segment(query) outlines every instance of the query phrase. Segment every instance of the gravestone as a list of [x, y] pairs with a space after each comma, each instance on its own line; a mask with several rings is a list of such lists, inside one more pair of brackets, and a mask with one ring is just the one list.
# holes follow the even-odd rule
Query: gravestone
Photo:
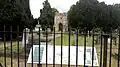
[[22, 44], [23, 47], [28, 44], [29, 40], [29, 36], [30, 30], [31, 29], [25, 28], [23, 31]]
[[96, 38], [96, 43], [97, 45], [101, 44], [101, 38], [102, 37], [98, 36]]
[[[51, 33], [51, 29], [49, 28], [48, 28], [47, 29], [48, 36], [52, 36], [53, 35], [48, 33]], [[45, 32], [46, 34], [46, 31]]]
[[96, 37], [95, 41], [97, 45], [101, 44], [101, 29], [100, 28], [96, 28], [93, 30]]
[[39, 27], [41, 32], [42, 30], [40, 23], [39, 25], [39, 20], [38, 23], [35, 28], [34, 30], [35, 32], [39, 32]]
[[72, 44], [77, 45], [76, 40], [77, 36], [77, 32], [75, 30], [74, 35], [74, 43]]
[[[40, 50], [40, 55], [39, 54], [39, 45], [33, 45], [33, 55], [34, 53], [33, 58], [33, 63], [38, 64], [39, 64], [39, 59], [40, 59], [41, 63], [40, 61], [40, 64], [46, 64], [46, 46], [45, 45], [41, 45], [40, 49], [41, 51]], [[86, 55], [85, 66], [92, 66], [92, 47], [86, 47]], [[84, 64], [84, 46], [79, 46], [78, 49], [78, 60], [77, 58], [78, 62], [79, 67], [80, 65], [83, 66]], [[71, 60], [70, 65], [74, 66], [75, 64], [76, 66], [76, 46], [70, 46], [71, 50], [70, 48], [70, 62]], [[52, 65], [53, 63], [53, 57], [54, 59], [53, 54], [53, 45], [52, 47], [51, 45], [47, 47], [48, 51], [47, 49], [47, 63], [48, 65]], [[60, 65], [61, 63], [61, 46], [56, 46], [55, 49], [55, 65]], [[68, 46], [63, 46], [63, 50], [62, 55], [63, 59], [62, 57], [62, 64], [64, 65], [68, 65], [68, 54], [69, 50], [68, 52]], [[94, 51], [94, 57], [93, 55], [94, 59], [93, 57], [94, 63], [93, 61], [93, 66], [99, 66], [98, 61], [96, 50], [96, 48], [95, 47], [93, 53]], [[32, 63], [32, 54], [31, 53], [32, 49], [31, 49], [28, 59], [27, 63], [30, 64]], [[38, 57], [41, 56], [39, 57], [41, 58]]]
[[[33, 31], [36, 32], [33, 34], [38, 35], [39, 35], [39, 31], [40, 32], [40, 38], [44, 38], [43, 37], [42, 31], [43, 33], [41, 25], [40, 25], [38, 20], [38, 23]], [[40, 29], [41, 30], [39, 30], [39, 29]]]
[[110, 40], [112, 39], [108, 38], [108, 42], [110, 45]]
[[115, 45], [117, 45], [117, 39], [118, 35], [117, 34], [113, 34], [112, 37], [114, 46]]
[[47, 31], [48, 33], [52, 31], [51, 30], [50, 28], [47, 28]]
[[[114, 37], [113, 35], [112, 40], [112, 44], [114, 45], [118, 44], [117, 43], [116, 39], [117, 41], [117, 37]], [[111, 38], [108, 38], [108, 44], [110, 44], [111, 42], [110, 43], [111, 39]]]

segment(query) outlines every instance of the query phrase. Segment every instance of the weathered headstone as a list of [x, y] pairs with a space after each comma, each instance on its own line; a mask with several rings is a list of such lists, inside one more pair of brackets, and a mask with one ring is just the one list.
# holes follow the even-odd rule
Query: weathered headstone
[[74, 33], [74, 45], [77, 45], [76, 41], [77, 35], [76, 30]]
[[22, 44], [23, 47], [28, 44], [29, 40], [29, 37], [30, 29], [26, 28], [23, 30], [23, 33]]
[[110, 45], [110, 40], [112, 39], [108, 38], [108, 42]]
[[[117, 43], [116, 39], [117, 41], [117, 37], [112, 37], [112, 43], [112, 44], [116, 45]], [[110, 44], [111, 42], [110, 43], [111, 39], [111, 38], [108, 38], [108, 44]]]
[[[61, 63], [61, 46], [56, 46], [55, 51], [55, 58], [53, 56], [53, 45], [52, 47], [51, 45], [47, 47], [48, 51], [47, 49], [47, 60], [48, 58], [47, 63], [49, 65], [53, 64], [53, 57], [55, 60], [55, 64], [58, 65], [62, 64]], [[33, 55], [34, 53], [33, 58], [33, 63], [38, 64], [39, 64], [39, 56], [40, 56], [41, 61], [40, 64], [46, 64], [46, 46], [45, 45], [41, 45], [40, 50], [41, 54], [39, 55], [39, 53], [36, 52], [39, 52], [39, 45], [33, 45], [33, 53], [34, 51]], [[92, 66], [92, 47], [86, 47], [86, 55], [85, 66]], [[79, 46], [78, 49], [78, 60], [77, 58], [78, 62], [78, 66], [79, 65], [83, 66], [84, 64], [84, 46]], [[74, 65], [72, 66], [76, 65], [76, 46], [70, 46], [71, 50], [70, 48], [70, 57], [71, 55], [70, 59], [71, 63], [70, 61], [70, 65]], [[62, 62], [63, 65], [68, 65], [68, 55], [69, 57], [68, 53], [69, 51], [68, 50], [68, 46], [63, 46], [63, 50], [62, 57], [63, 57], [62, 60], [63, 64]], [[94, 63], [93, 61], [93, 66], [99, 66], [98, 61], [96, 50], [96, 48], [95, 47], [93, 53], [94, 51], [94, 57], [93, 55], [94, 59], [93, 57]], [[31, 50], [29, 56], [27, 63], [32, 63], [32, 57], [31, 59], [32, 55], [31, 52], [32, 54]]]
[[96, 38], [96, 43], [97, 45], [101, 44], [101, 38], [102, 37], [98, 36]]
[[48, 27], [47, 32], [51, 32], [51, 29], [49, 28]]

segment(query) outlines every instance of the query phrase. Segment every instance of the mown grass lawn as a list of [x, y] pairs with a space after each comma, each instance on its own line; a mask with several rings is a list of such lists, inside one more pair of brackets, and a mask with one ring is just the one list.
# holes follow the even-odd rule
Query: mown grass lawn
[[[70, 44], [72, 46], [74, 46], [77, 41], [77, 37], [76, 39], [74, 35], [68, 36], [69, 35], [64, 35], [61, 37], [62, 36], [55, 38], [55, 45], [61, 45], [62, 44], [64, 46], [68, 46]], [[80, 46], [84, 46], [84, 40], [85, 40], [84, 36], [78, 36], [78, 45]], [[92, 45], [92, 37], [86, 38], [87, 42], [86, 40], [86, 45], [88, 46]], [[52, 40], [51, 43], [52, 46], [54, 44], [54, 40]], [[70, 41], [69, 43], [69, 39], [70, 37]], [[62, 42], [61, 43], [61, 41], [62, 41]]]
[[[6, 63], [6, 67], [11, 67], [11, 47], [10, 42], [6, 42], [5, 46], [7, 46], [5, 48], [7, 49], [5, 50], [4, 49], [4, 42], [0, 42], [0, 54], [3, 54], [3, 55], [0, 55], [0, 62], [3, 66], [4, 67], [5, 67], [5, 59], [6, 58]], [[24, 47], [23, 49], [22, 44], [20, 44], [18, 45], [17, 41], [13, 41], [12, 44], [12, 56], [13, 66], [16, 67], [17, 67], [18, 64], [17, 63], [18, 59], [17, 61], [18, 54], [17, 56], [18, 52], [18, 48], [19, 50], [19, 53], [24, 52]], [[4, 53], [6, 50], [6, 57], [5, 57], [4, 54]], [[19, 45], [19, 48], [18, 47]], [[21, 60], [21, 59], [20, 58], [20, 60]], [[22, 60], [23, 60], [23, 59], [22, 58]], [[20, 61], [20, 63], [21, 63], [21, 62]], [[23, 62], [22, 61], [22, 63], [23, 63]], [[23, 66], [22, 65], [22, 67], [23, 67]]]
[[[20, 43], [20, 45], [14, 44], [13, 44], [11, 48], [11, 45], [6, 45], [5, 49], [6, 47], [6, 52], [9, 53], [11, 53], [11, 49], [13, 54], [15, 53], [18, 53], [18, 48], [19, 50], [19, 52], [23, 52], [24, 50], [24, 49]], [[0, 47], [0, 51], [3, 51], [1, 52], [5, 51], [4, 49], [4, 45], [1, 45]], [[19, 49], [18, 47], [19, 45]]]

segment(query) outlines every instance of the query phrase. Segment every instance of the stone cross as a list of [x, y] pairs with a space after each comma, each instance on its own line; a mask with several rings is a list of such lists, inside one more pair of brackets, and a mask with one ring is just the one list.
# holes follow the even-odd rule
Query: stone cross
[[35, 31], [38, 32], [39, 31], [39, 27], [41, 32], [42, 30], [41, 26], [38, 20], [38, 23], [35, 28]]

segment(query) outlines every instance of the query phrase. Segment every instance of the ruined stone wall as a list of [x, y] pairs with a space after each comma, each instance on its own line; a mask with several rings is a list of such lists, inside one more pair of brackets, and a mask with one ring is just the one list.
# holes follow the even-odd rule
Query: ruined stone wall
[[59, 28], [59, 24], [61, 23], [63, 27], [63, 30], [64, 32], [69, 30], [67, 30], [68, 28], [68, 22], [67, 17], [67, 13], [56, 13], [54, 21], [54, 24], [56, 31], [60, 31]]

